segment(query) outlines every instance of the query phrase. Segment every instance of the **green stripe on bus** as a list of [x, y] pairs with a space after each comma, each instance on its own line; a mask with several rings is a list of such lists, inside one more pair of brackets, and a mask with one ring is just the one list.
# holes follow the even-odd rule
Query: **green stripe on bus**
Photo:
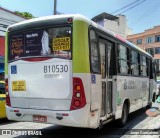
[[6, 33], [5, 42], [5, 75], [8, 75], [8, 32]]
[[78, 20], [74, 20], [73, 27], [73, 73], [89, 73], [90, 71], [89, 54], [89, 48], [88, 44], [89, 46], [88, 37], [88, 24], [85, 22]]

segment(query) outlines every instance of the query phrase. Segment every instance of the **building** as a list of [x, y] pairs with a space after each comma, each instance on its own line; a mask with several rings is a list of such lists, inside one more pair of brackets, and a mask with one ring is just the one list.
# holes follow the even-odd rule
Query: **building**
[[0, 77], [4, 72], [4, 63], [5, 47], [5, 33], [8, 26], [15, 23], [26, 20], [27, 19], [23, 17], [18, 15], [13, 12], [8, 10], [1, 7], [0, 8]]
[[102, 13], [92, 18], [92, 20], [99, 24], [105, 28], [114, 32], [120, 35], [124, 38], [126, 38], [126, 36], [132, 34], [132, 29], [128, 28], [127, 23], [126, 16], [124, 15], [120, 15], [116, 16], [103, 12], [105, 13]]
[[4, 56], [0, 56], [0, 80], [4, 80]]
[[0, 36], [0, 56], [4, 56], [5, 46], [5, 37], [4, 36]]
[[0, 8], [0, 56], [4, 56], [5, 39], [5, 33], [8, 26], [15, 23], [25, 20], [27, 19], [23, 17], [18, 15], [13, 12], [8, 10], [1, 7]]
[[26, 20], [28, 18], [21, 17], [23, 16], [18, 15], [14, 12], [8, 10], [1, 7], [0, 8], [0, 36], [5, 36], [5, 32], [7, 27], [12, 24], [22, 21]]
[[158, 72], [158, 76], [160, 76], [160, 26], [156, 26], [150, 29], [148, 29], [141, 33], [130, 35], [127, 36], [127, 40], [128, 40], [133, 43], [140, 47], [141, 48], [145, 50], [153, 56], [155, 60], [158, 65], [159, 69]]

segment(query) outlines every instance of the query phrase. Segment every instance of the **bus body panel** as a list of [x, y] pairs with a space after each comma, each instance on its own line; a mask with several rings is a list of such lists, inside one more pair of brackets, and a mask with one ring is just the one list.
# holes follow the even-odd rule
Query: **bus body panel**
[[5, 63], [4, 67], [5, 65], [5, 71], [4, 69], [5, 73], [5, 78], [8, 78], [8, 32], [6, 32], [5, 39]]
[[73, 65], [73, 73], [88, 73], [90, 72], [90, 68], [89, 53], [89, 49], [88, 32], [88, 25], [89, 27], [88, 23], [84, 22], [85, 21], [75, 20], [73, 23], [73, 37], [74, 35], [73, 40], [73, 61], [72, 59]]
[[157, 89], [155, 88], [157, 88], [157, 84], [155, 80], [153, 79], [151, 79], [150, 82], [150, 93], [151, 91], [150, 97], [150, 101], [152, 101], [154, 97], [153, 98], [154, 94], [158, 95]]
[[[42, 123], [49, 123], [61, 125], [66, 126], [83, 127], [93, 128], [97, 128], [98, 123], [94, 124], [92, 124], [92, 127], [89, 120], [90, 116], [89, 112], [90, 108], [90, 106], [88, 103], [85, 107], [80, 110], [66, 111], [60, 111], [44, 110], [26, 109], [12, 108], [7, 106], [6, 108], [7, 114], [7, 118], [11, 120], [24, 121], [34, 122], [33, 121], [33, 115], [37, 114], [40, 115], [45, 116], [47, 117], [47, 121]], [[14, 110], [18, 110], [22, 115], [18, 117], [14, 111]], [[63, 119], [59, 120], [58, 121], [57, 116], [61, 116], [62, 115], [63, 117]], [[69, 114], [66, 116], [64, 116], [61, 114]], [[93, 116], [92, 118], [94, 118]]]
[[9, 88], [10, 93], [11, 105], [12, 107], [27, 108], [43, 109], [54, 110], [69, 110], [72, 96], [72, 65], [71, 61], [66, 60], [62, 59], [53, 59], [55, 58], [45, 61], [33, 62], [21, 60], [16, 61], [9, 64], [9, 76]]
[[114, 76], [113, 79], [113, 86], [117, 88], [113, 88], [114, 92], [113, 95], [115, 95], [115, 99], [114, 97], [113, 101], [116, 101], [114, 105], [114, 110], [116, 119], [120, 118], [122, 114], [122, 110], [123, 106], [125, 100], [129, 100], [130, 104], [129, 107], [129, 111], [130, 113], [139, 109], [143, 107], [147, 106], [147, 105], [149, 101], [149, 78], [145, 78], [133, 77], [135, 78], [128, 76]]
[[102, 88], [101, 79], [101, 75], [99, 75], [91, 74], [91, 95], [90, 93], [91, 97], [90, 95], [91, 105], [91, 111], [100, 110], [101, 108], [102, 94]]
[[[41, 108], [40, 106], [37, 106], [38, 107], [36, 110], [36, 105], [34, 108], [25, 108], [28, 102], [29, 103], [33, 105], [36, 103], [35, 100], [35, 99], [27, 99], [30, 101], [28, 101], [24, 98], [25, 99], [16, 98], [12, 98], [12, 99], [11, 103], [16, 102], [14, 103], [21, 104], [22, 104], [21, 107], [19, 105], [19, 108], [6, 106], [7, 117], [9, 120], [26, 121], [34, 122], [33, 119], [33, 117], [34, 115], [45, 116], [47, 117], [47, 122], [44, 123], [49, 123], [62, 125], [67, 126], [81, 127], [96, 128], [99, 126], [100, 113], [98, 112], [101, 110], [97, 110], [91, 111], [91, 107], [90, 103], [95, 104], [93, 103], [98, 102], [101, 106], [101, 102], [96, 100], [102, 98], [101, 97], [101, 95], [98, 90], [97, 95], [98, 96], [94, 96], [92, 93], [92, 98], [90, 98], [91, 96], [91, 74], [89, 73], [73, 73], [73, 77], [76, 77], [81, 78], [81, 79], [83, 83], [85, 94], [87, 105], [86, 103], [85, 107], [80, 109], [71, 111], [69, 110], [62, 110], [62, 107], [66, 104], [69, 104], [70, 106], [71, 102], [70, 101], [67, 103], [67, 100], [58, 100], [50, 99], [52, 103], [52, 107], [53, 106], [59, 105], [59, 108], [55, 109], [57, 110], [46, 110], [46, 109], [42, 107], [47, 106], [47, 103], [49, 103], [48, 99], [45, 98], [37, 99], [36, 100], [39, 100], [39, 104], [41, 104]], [[59, 120], [55, 117], [62, 114], [70, 114], [66, 117], [63, 118], [65, 119]], [[16, 113], [18, 113], [13, 111], [17, 111], [22, 114], [21, 116], [17, 116]], [[97, 83], [99, 82], [98, 79], [97, 79]], [[92, 100], [93, 97], [95, 100]], [[100, 76], [96, 77], [98, 78]], [[58, 103], [58, 104], [56, 103], [57, 101]], [[22, 107], [23, 105], [23, 108], [20, 108]]]
[[[66, 111], [61, 111], [47, 110], [39, 109], [41, 110], [30, 109], [14, 108], [7, 106], [6, 107], [7, 118], [10, 120], [22, 121], [33, 122], [33, 116], [35, 115], [39, 115], [47, 117], [47, 122], [39, 122], [42, 123], [47, 123], [60, 125], [67, 126], [79, 127], [94, 128], [94, 129], [98, 127], [99, 126], [99, 122], [100, 116], [99, 110], [93, 111], [91, 114], [90, 109], [90, 104], [87, 104], [85, 107], [80, 110]], [[58, 116], [56, 115], [63, 115], [61, 114], [65, 114], [69, 115], [65, 117], [64, 116], [62, 120], [58, 120], [56, 117]], [[22, 114], [21, 117], [18, 117], [14, 111], [18, 111]]]

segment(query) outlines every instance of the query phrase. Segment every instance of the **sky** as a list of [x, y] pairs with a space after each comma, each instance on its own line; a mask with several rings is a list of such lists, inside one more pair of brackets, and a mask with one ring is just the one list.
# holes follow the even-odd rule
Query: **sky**
[[[57, 11], [61, 13], [68, 14], [77, 14], [75, 13], [81, 14], [91, 19], [95, 16], [104, 12], [115, 15], [121, 14], [126, 16], [127, 20], [128, 27], [132, 28], [134, 34], [136, 33], [140, 33], [147, 29], [153, 28], [155, 26], [160, 25], [160, 0], [57, 0]], [[46, 16], [51, 15], [53, 15], [54, 7], [54, 0], [0, 0], [0, 6], [11, 11], [29, 12], [30, 13], [36, 17]], [[134, 2], [136, 1], [138, 2], [133, 4], [127, 7], [115, 13], [114, 11], [120, 9], [125, 6]]]

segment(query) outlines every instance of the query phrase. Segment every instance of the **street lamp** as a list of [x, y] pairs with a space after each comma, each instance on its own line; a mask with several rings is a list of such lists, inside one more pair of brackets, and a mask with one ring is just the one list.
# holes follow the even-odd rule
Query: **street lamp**
[[57, 0], [54, 0], [54, 15], [60, 15], [65, 13], [59, 12], [57, 10]]
[[54, 15], [58, 14], [57, 13], [56, 10], [57, 12], [57, 0], [54, 0]]

